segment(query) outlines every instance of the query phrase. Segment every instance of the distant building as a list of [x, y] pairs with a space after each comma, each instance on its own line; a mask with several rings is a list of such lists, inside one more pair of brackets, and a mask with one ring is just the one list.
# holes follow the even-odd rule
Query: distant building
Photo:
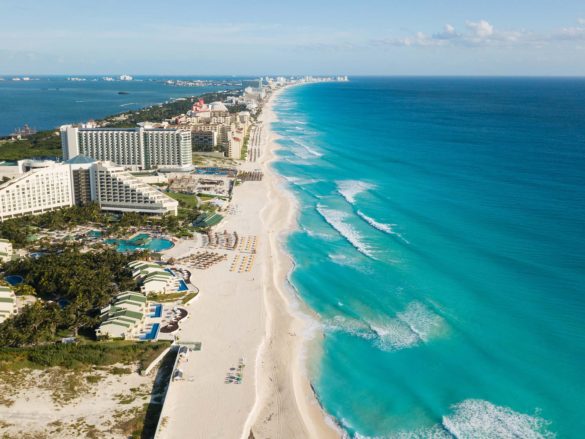
[[197, 130], [191, 132], [192, 144], [194, 151], [211, 151], [215, 150], [218, 144], [217, 139], [217, 132], [208, 130]]
[[13, 255], [13, 248], [12, 244], [9, 240], [5, 239], [0, 239], [0, 260], [1, 262], [5, 262], [10, 261]]
[[13, 316], [17, 313], [16, 301], [16, 297], [13, 291], [8, 287], [4, 286], [0, 286], [0, 323]]
[[242, 86], [244, 89], [247, 88], [251, 88], [258, 89], [262, 88], [263, 84], [263, 80], [261, 79], [256, 79], [252, 80], [243, 80], [242, 82]]
[[60, 128], [63, 156], [66, 161], [78, 155], [82, 155], [102, 161], [110, 161], [134, 170], [152, 169], [162, 167], [190, 167], [192, 163], [191, 134], [188, 130], [149, 128], [141, 127], [126, 129], [94, 128], [65, 125]]

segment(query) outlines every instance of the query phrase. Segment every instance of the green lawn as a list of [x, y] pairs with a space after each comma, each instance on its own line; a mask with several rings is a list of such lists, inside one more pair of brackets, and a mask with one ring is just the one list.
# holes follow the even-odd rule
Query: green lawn
[[197, 208], [197, 200], [194, 195], [184, 194], [176, 192], [169, 191], [165, 193], [170, 197], [178, 201], [182, 207], [194, 209]]

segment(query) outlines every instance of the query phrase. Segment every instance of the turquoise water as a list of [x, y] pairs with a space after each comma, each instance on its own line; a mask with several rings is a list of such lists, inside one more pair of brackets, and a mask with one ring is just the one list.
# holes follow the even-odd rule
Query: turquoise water
[[301, 203], [299, 230], [289, 237], [287, 245], [297, 265], [290, 278], [302, 299], [320, 315], [325, 335], [322, 352], [311, 372], [313, 385], [326, 411], [353, 437], [416, 437], [499, 438], [578, 437], [584, 436], [585, 276], [585, 79], [354, 78], [350, 83], [317, 84], [288, 89], [274, 106], [280, 119], [272, 126], [282, 137], [276, 168]]
[[136, 242], [142, 239], [148, 238], [149, 234], [140, 234], [128, 240], [123, 240], [109, 239], [105, 240], [106, 243], [116, 245], [116, 250], [119, 252], [130, 252], [138, 250], [148, 250], [156, 252], [160, 252], [170, 248], [174, 245], [172, 241], [162, 238], [154, 238], [143, 244], [137, 244]]

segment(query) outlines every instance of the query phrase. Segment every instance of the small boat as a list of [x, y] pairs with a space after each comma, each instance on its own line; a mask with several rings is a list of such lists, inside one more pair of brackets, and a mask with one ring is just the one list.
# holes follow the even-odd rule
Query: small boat
[[118, 94], [121, 95], [128, 95], [129, 93], [130, 92], [123, 91], [119, 91]]

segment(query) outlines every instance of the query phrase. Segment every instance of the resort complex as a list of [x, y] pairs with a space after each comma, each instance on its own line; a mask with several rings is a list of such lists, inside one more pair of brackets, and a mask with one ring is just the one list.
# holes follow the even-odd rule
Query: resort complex
[[10, 260], [13, 256], [13, 248], [12, 244], [9, 240], [5, 239], [0, 239], [0, 262], [6, 262]]
[[12, 289], [6, 286], [0, 285], [0, 323], [13, 316], [17, 313], [16, 301], [16, 297]]
[[[274, 190], [279, 186], [268, 167], [274, 145], [264, 123], [274, 120], [266, 100], [287, 85], [304, 82], [271, 79], [247, 82], [244, 91], [221, 95], [224, 101], [193, 99], [185, 113], [132, 129], [101, 126], [62, 126], [60, 131], [64, 160], [26, 159], [0, 165], [0, 257], [3, 261], [0, 276], [7, 286], [0, 286], [0, 347], [12, 348], [37, 367], [58, 371], [60, 381], [35, 374], [37, 382], [11, 389], [9, 398], [15, 405], [1, 405], [7, 396], [0, 396], [0, 414], [16, 414], [8, 432], [22, 438], [23, 419], [40, 419], [26, 424], [28, 431], [58, 437], [131, 437], [175, 438], [191, 435], [193, 423], [205, 427], [192, 437], [242, 437], [270, 437], [274, 423], [248, 420], [261, 393], [259, 420], [270, 418], [264, 410], [272, 405], [272, 379], [286, 387], [287, 395], [296, 395], [288, 375], [296, 363], [297, 340], [289, 337], [303, 328], [291, 314], [272, 314], [277, 307], [285, 308], [280, 289], [290, 268], [283, 262], [274, 231], [286, 226], [293, 216], [286, 198]], [[75, 390], [66, 402], [60, 394], [53, 397], [63, 409], [57, 412], [46, 403], [46, 388], [57, 394], [64, 388]], [[281, 359], [273, 359], [273, 346], [289, 346]], [[286, 397], [286, 409], [297, 413], [296, 402]], [[303, 387], [302, 399], [312, 400], [311, 392]], [[297, 437], [313, 437], [301, 426]], [[275, 369], [275, 361], [282, 361], [287, 367]], [[263, 344], [271, 351], [266, 356], [261, 351]], [[192, 149], [198, 154], [193, 164]]]
[[65, 125], [60, 128], [63, 157], [66, 161], [80, 155], [87, 156], [100, 161], [109, 161], [133, 170], [153, 169], [166, 167], [171, 168], [189, 168], [192, 164], [191, 136], [189, 131], [174, 129], [147, 128], [141, 127], [126, 129], [102, 128], [94, 127], [88, 124], [80, 126]]
[[160, 294], [175, 293], [178, 291], [185, 291], [187, 287], [184, 282], [177, 278], [173, 272], [169, 268], [164, 268], [159, 264], [143, 261], [134, 261], [128, 265], [132, 270], [132, 276], [139, 282], [141, 291], [146, 294], [156, 293]]
[[96, 331], [96, 336], [101, 337], [132, 339], [138, 337], [143, 326], [147, 309], [147, 300], [145, 295], [131, 292], [125, 292], [115, 297], [111, 304], [101, 310], [101, 317], [103, 321]]
[[177, 213], [178, 203], [153, 187], [140, 181], [122, 167], [109, 162], [99, 162], [83, 156], [77, 156], [71, 160], [61, 163], [42, 161], [42, 166], [34, 167], [15, 178], [0, 185], [0, 220], [31, 214], [39, 214], [60, 208], [97, 202], [103, 210], [122, 212], [136, 212], [159, 215]]

